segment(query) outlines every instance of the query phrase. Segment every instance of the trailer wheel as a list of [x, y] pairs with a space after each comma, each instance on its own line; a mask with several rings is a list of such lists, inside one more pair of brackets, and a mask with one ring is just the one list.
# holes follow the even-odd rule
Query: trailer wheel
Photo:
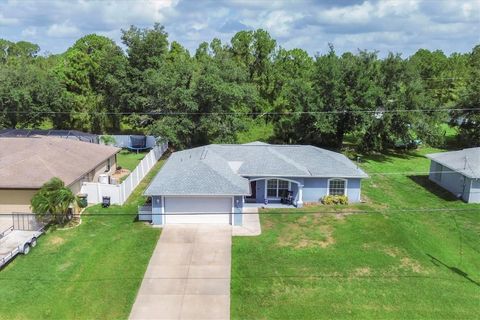
[[32, 248], [36, 246], [37, 244], [37, 238], [34, 237], [34, 239], [33, 237], [30, 243], [30, 245]]
[[25, 244], [23, 248], [23, 252], [21, 252], [25, 255], [27, 255], [30, 251], [30, 246], [29, 244]]

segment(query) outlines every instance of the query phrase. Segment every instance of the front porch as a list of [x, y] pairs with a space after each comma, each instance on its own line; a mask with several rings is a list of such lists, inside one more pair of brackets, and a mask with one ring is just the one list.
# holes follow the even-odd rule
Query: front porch
[[293, 178], [263, 177], [249, 177], [251, 195], [245, 197], [245, 206], [255, 207], [259, 208], [263, 207], [268, 208], [280, 208], [303, 207], [303, 182]]

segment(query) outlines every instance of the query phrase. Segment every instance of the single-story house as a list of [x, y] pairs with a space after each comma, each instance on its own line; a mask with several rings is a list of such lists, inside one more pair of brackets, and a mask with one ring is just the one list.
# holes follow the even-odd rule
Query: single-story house
[[470, 148], [457, 151], [445, 152], [430, 154], [426, 155], [431, 161], [429, 179], [449, 191], [457, 197], [462, 199], [466, 202], [471, 203], [480, 203], [480, 147], [475, 148]]
[[140, 209], [139, 220], [151, 220], [153, 224], [188, 223], [225, 223], [241, 225], [244, 203], [279, 203], [288, 192], [295, 206], [300, 207], [306, 202], [319, 202], [324, 195], [347, 195], [350, 202], [360, 202], [361, 179], [366, 178], [367, 174], [345, 156], [341, 154], [307, 145], [274, 145], [258, 142], [240, 145], [213, 144], [173, 153], [160, 171], [153, 180], [144, 193], [151, 198], [152, 205]]
[[116, 169], [116, 155], [121, 149], [114, 147], [67, 139], [39, 136], [25, 138], [0, 138], [0, 213], [9, 213], [14, 212], [27, 213], [31, 212], [30, 203], [31, 198], [44, 183], [54, 177], [60, 178], [75, 194], [79, 193], [83, 182], [97, 181], [100, 174], [112, 174]]

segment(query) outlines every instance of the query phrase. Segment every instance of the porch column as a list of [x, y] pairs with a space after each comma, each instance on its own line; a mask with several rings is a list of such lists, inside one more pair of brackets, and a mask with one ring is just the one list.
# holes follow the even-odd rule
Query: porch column
[[297, 207], [299, 208], [303, 207], [303, 185], [300, 185], [299, 183], [298, 188], [298, 192], [297, 203]]

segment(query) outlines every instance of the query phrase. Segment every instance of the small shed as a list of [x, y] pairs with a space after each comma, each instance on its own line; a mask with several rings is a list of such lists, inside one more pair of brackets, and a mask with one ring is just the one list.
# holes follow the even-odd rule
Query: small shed
[[462, 199], [468, 203], [480, 203], [480, 147], [454, 151], [429, 154], [427, 156], [431, 161], [429, 179], [453, 194], [458, 198]]

